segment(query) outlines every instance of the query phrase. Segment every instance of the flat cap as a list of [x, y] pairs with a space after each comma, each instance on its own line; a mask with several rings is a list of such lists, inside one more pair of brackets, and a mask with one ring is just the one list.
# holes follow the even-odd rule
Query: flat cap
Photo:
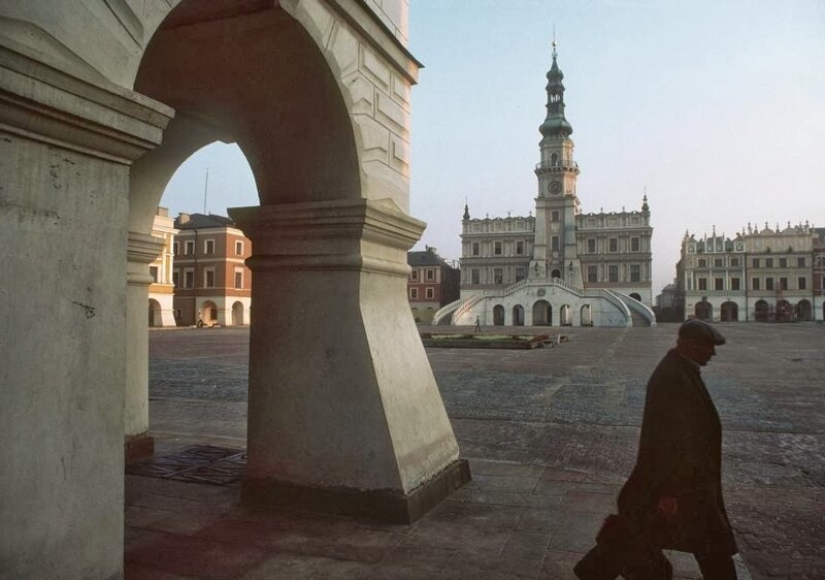
[[688, 319], [679, 327], [678, 335], [678, 339], [702, 341], [716, 345], [721, 345], [725, 344], [726, 340], [722, 334], [711, 325], [699, 319]]

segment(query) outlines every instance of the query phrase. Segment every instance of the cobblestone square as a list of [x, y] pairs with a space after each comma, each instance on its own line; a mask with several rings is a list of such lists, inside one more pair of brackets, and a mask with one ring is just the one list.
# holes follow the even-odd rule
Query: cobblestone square
[[[312, 558], [294, 543], [281, 554], [256, 554], [247, 577], [263, 577], [263, 570], [290, 570], [291, 577], [332, 577], [348, 570], [360, 577], [467, 577], [483, 569], [482, 577], [572, 578], [571, 565], [588, 546], [634, 461], [646, 380], [661, 356], [674, 344], [677, 325], [664, 324], [654, 328], [552, 328], [552, 335], [564, 334], [569, 339], [554, 348], [515, 351], [430, 348], [427, 352], [459, 444], [473, 471], [473, 481], [429, 515], [407, 529], [390, 528], [393, 539], [369, 550], [369, 557], [339, 538], [334, 548], [314, 545]], [[825, 373], [825, 326], [813, 323], [779, 324], [719, 324], [728, 341], [702, 373], [719, 410], [724, 430], [724, 483], [729, 512], [745, 565], [739, 578], [825, 579], [825, 418], [822, 401]], [[159, 456], [193, 445], [212, 445], [241, 450], [245, 447], [246, 382], [249, 333], [247, 329], [159, 330], [150, 333], [150, 423]], [[158, 536], [146, 536], [145, 511], [141, 520], [127, 523], [127, 534], [143, 549]], [[676, 554], [673, 559], [680, 578], [698, 578], [692, 559]], [[498, 328], [484, 328], [489, 332], [548, 332], [548, 328]], [[147, 477], [129, 476], [126, 485], [141, 487]], [[146, 563], [133, 561], [127, 568], [136, 577]], [[447, 558], [453, 565], [447, 570], [438, 563]]]

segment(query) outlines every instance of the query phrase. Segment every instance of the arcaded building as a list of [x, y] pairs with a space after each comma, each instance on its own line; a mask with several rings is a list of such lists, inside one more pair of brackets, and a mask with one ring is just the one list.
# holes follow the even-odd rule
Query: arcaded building
[[563, 74], [559, 68], [554, 44], [552, 67], [547, 74], [547, 115], [541, 127], [540, 160], [535, 167], [538, 188], [534, 216], [472, 218], [466, 205], [462, 223], [461, 300], [437, 312], [437, 320], [451, 315], [453, 324], [472, 324], [477, 316], [483, 325], [564, 325], [624, 326], [656, 324], [652, 310], [651, 266], [652, 260], [650, 209], [645, 195], [636, 210], [582, 213], [576, 182], [581, 169], [574, 158], [573, 128], [565, 116]]
[[821, 239], [817, 230], [806, 224], [769, 227], [768, 223], [761, 229], [752, 225], [731, 237], [716, 233], [715, 227], [709, 235], [696, 236], [687, 231], [683, 239], [680, 274], [685, 291], [685, 315], [718, 322], [754, 321], [775, 322], [823, 320], [822, 295], [821, 257], [818, 248]]

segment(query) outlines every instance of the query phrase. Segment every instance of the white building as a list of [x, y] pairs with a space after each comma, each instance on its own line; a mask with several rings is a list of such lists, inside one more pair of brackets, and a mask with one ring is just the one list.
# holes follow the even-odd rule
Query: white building
[[176, 327], [173, 305], [174, 292], [175, 288], [173, 280], [173, 264], [174, 260], [173, 247], [174, 236], [179, 232], [174, 226], [174, 218], [170, 217], [167, 208], [159, 207], [153, 223], [152, 235], [163, 240], [162, 250], [157, 257], [149, 266], [149, 273], [152, 278], [149, 288], [148, 323], [150, 327]]
[[623, 326], [656, 324], [652, 310], [651, 265], [652, 260], [650, 214], [646, 195], [639, 211], [581, 213], [577, 189], [578, 166], [573, 155], [572, 127], [565, 117], [564, 88], [554, 43], [553, 64], [547, 75], [547, 117], [541, 126], [540, 161], [535, 168], [538, 183], [535, 216], [498, 218], [472, 219], [466, 206], [462, 226], [461, 299], [436, 312], [436, 321], [451, 315], [453, 325], [473, 324], [476, 319], [486, 325]]

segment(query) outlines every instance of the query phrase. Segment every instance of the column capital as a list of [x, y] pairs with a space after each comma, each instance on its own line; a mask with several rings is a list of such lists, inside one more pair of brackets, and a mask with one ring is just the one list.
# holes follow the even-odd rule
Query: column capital
[[388, 199], [377, 200], [359, 199], [262, 206], [230, 209], [229, 214], [252, 241], [254, 256], [247, 261], [252, 270], [273, 269], [310, 270], [364, 270], [407, 277], [409, 270], [405, 254], [420, 238], [427, 224], [403, 213], [393, 201]]
[[164, 239], [152, 235], [129, 231], [127, 241], [127, 283], [130, 285], [140, 285], [147, 286], [155, 281], [148, 273], [146, 267], [154, 261], [163, 249], [164, 245]]
[[120, 87], [102, 78], [80, 77], [69, 74], [39, 60], [22, 46], [16, 45], [12, 47], [0, 45], [0, 90], [5, 95], [0, 107], [0, 122], [5, 130], [25, 138], [36, 140], [104, 159], [127, 165], [161, 143], [163, 130], [174, 115], [173, 109], [148, 97]]

